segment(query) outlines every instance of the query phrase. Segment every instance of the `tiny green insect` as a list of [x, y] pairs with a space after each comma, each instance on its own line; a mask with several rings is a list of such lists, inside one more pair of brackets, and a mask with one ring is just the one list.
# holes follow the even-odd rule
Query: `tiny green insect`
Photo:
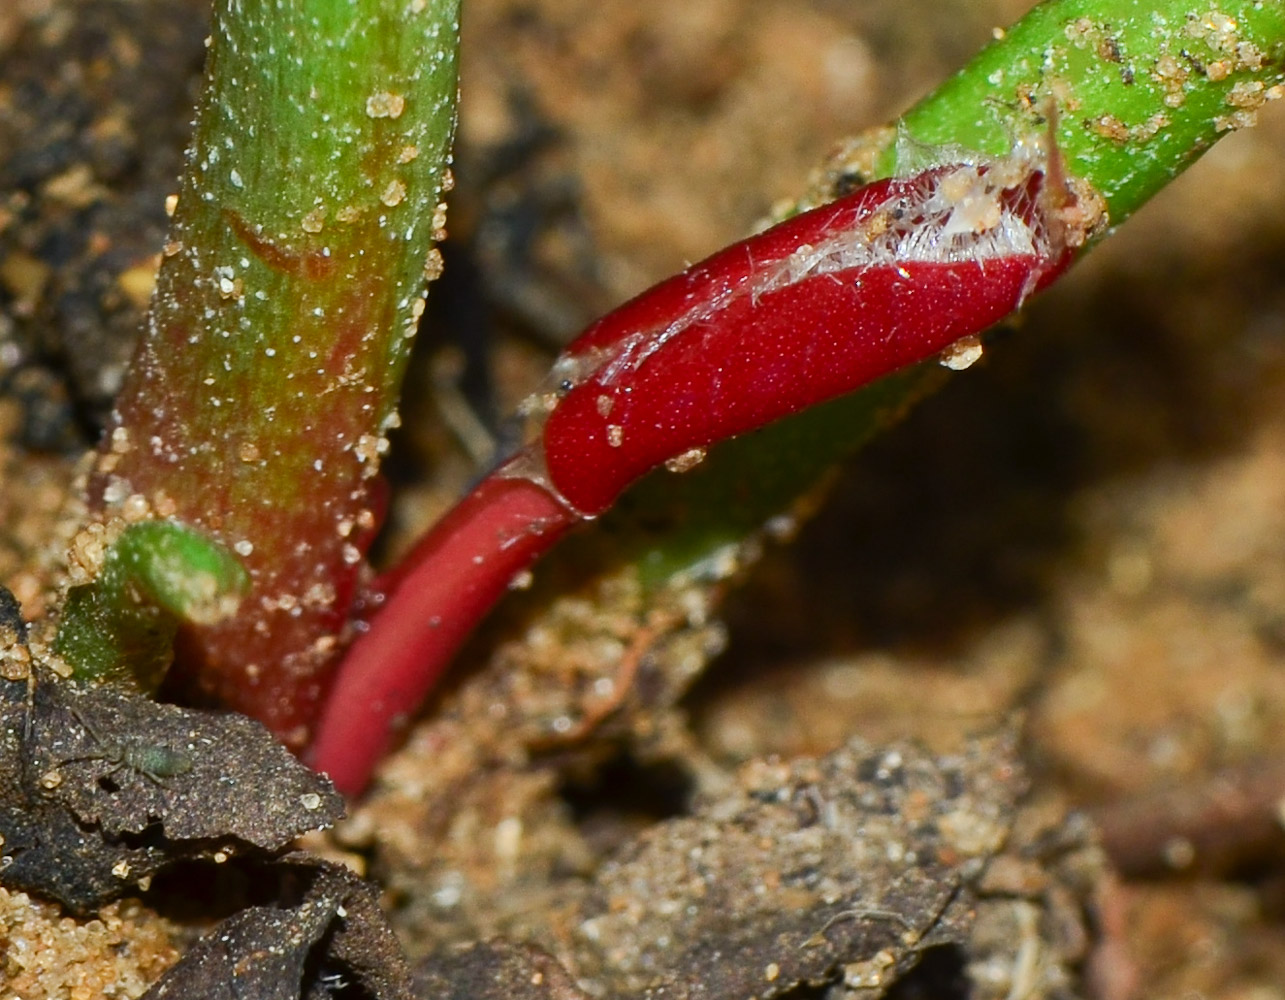
[[192, 772], [194, 764], [191, 754], [184, 750], [157, 744], [138, 742], [124, 742], [105, 739], [78, 709], [72, 707], [71, 714], [99, 747], [100, 752], [66, 759], [60, 765], [79, 761], [96, 760], [105, 761], [115, 766], [100, 777], [100, 781], [109, 779], [120, 770], [127, 768], [138, 773], [159, 786], [167, 788], [166, 779]]

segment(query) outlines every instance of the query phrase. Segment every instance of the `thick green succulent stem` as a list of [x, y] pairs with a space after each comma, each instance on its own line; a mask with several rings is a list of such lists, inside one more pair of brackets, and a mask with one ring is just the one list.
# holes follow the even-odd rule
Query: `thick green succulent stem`
[[145, 521], [126, 526], [105, 552], [95, 578], [69, 589], [52, 649], [71, 670], [74, 679], [86, 682], [116, 682], [151, 692], [158, 686], [172, 660], [174, 635], [181, 624], [213, 625], [234, 615], [249, 588], [249, 577], [226, 547], [186, 527], [163, 521]]
[[217, 0], [205, 92], [145, 335], [127, 379], [90, 490], [90, 503], [105, 516], [140, 497], [155, 514], [204, 529], [243, 557], [254, 587], [241, 615], [223, 624], [183, 629], [176, 669], [182, 689], [255, 715], [295, 745], [302, 741], [346, 619], [366, 544], [379, 518], [372, 483], [396, 412], [398, 390], [423, 304], [426, 270], [435, 274], [437, 257], [429, 249], [444, 225], [438, 202], [446, 183], [457, 86], [458, 0]]
[[[994, 155], [1007, 151], [1015, 139], [1041, 130], [1051, 113], [1068, 173], [1090, 183], [1105, 199], [1112, 224], [1120, 223], [1230, 130], [1252, 124], [1257, 111], [1285, 80], [1285, 5], [1276, 0], [1051, 0], [1036, 7], [947, 82], [905, 114], [899, 123], [905, 134], [920, 144], [956, 146]], [[883, 169], [895, 169], [895, 153], [884, 159]]]

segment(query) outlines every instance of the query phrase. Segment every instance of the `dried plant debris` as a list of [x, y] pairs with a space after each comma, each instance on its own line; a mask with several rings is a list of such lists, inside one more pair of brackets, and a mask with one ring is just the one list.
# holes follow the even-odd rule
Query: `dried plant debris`
[[377, 890], [345, 868], [297, 854], [288, 856], [272, 868], [283, 881], [280, 905], [250, 907], [230, 917], [192, 947], [145, 996], [145, 1000], [198, 997], [209, 1000], [315, 1000], [336, 995], [362, 995], [377, 1000], [412, 1000], [410, 974], [397, 941], [378, 905]]
[[[1008, 839], [1023, 781], [1009, 735], [971, 743], [962, 753], [935, 758], [909, 744], [876, 750], [858, 740], [821, 759], [758, 762], [742, 769], [724, 793], [698, 801], [695, 815], [663, 822], [646, 830], [578, 890], [563, 884], [563, 903], [551, 909], [531, 942], [556, 957], [578, 988], [595, 997], [769, 999], [805, 986], [833, 986], [854, 998], [878, 998], [931, 948], [966, 947], [980, 876]], [[525, 960], [489, 947], [440, 951], [421, 965], [423, 982], [510, 977], [514, 963]], [[576, 996], [545, 978], [509, 996]]]
[[590, 1000], [589, 995], [578, 988], [564, 967], [546, 952], [536, 947], [497, 941], [472, 944], [446, 952], [417, 972], [415, 983], [417, 995], [436, 1000]]
[[7, 886], [51, 897], [76, 912], [85, 912], [121, 895], [175, 860], [206, 857], [220, 862], [247, 852], [277, 851], [304, 832], [329, 826], [342, 815], [343, 802], [327, 781], [297, 762], [260, 724], [241, 716], [182, 709], [109, 688], [76, 690], [36, 668], [26, 681], [0, 681], [0, 834], [4, 839], [0, 880]]

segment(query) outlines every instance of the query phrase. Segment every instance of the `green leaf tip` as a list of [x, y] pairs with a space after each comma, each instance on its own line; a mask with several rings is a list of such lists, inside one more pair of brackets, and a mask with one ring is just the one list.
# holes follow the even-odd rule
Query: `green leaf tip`
[[182, 624], [209, 625], [233, 616], [250, 587], [250, 578], [235, 556], [225, 546], [186, 526], [169, 521], [143, 521], [126, 526], [104, 552], [96, 575], [88, 582], [70, 588], [53, 645], [53, 651], [71, 669], [73, 678], [83, 682], [117, 682], [151, 691], [159, 685], [172, 659], [175, 634]]

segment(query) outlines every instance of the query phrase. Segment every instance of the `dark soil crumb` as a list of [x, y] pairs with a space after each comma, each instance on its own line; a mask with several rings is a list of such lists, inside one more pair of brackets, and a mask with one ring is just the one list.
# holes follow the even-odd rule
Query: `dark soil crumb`
[[378, 902], [377, 890], [345, 869], [300, 854], [284, 857], [268, 874], [280, 882], [275, 905], [249, 907], [228, 918], [188, 950], [184, 956], [145, 996], [149, 1000], [184, 1000], [198, 996], [207, 1000], [320, 1000], [328, 997], [358, 995], [374, 1000], [413, 1000], [410, 971]]
[[260, 724], [241, 716], [187, 710], [106, 688], [77, 691], [36, 666], [25, 679], [0, 681], [0, 775], [0, 834], [5, 858], [0, 879], [6, 886], [50, 896], [76, 912], [87, 912], [150, 881], [155, 873], [179, 860], [201, 857], [222, 863], [245, 852], [277, 852], [302, 833], [328, 826], [342, 814], [344, 804], [326, 780], [296, 761]]
[[877, 997], [916, 962], [923, 949], [938, 944], [962, 944], [963, 927], [946, 916], [950, 908], [970, 909], [971, 884], [1006, 840], [1023, 781], [1003, 740], [975, 745], [964, 755], [935, 760], [904, 744], [878, 749], [854, 743], [822, 759], [756, 763], [742, 770], [726, 795], [698, 803], [692, 817], [655, 825], [601, 869], [569, 927], [574, 968], [591, 993], [614, 996], [737, 998], [779, 996], [802, 984], [818, 985], [837, 976]]
[[34, 448], [72, 448], [84, 442], [84, 428], [102, 420], [120, 383], [141, 324], [166, 226], [165, 197], [176, 188], [195, 95], [194, 83], [203, 61], [207, 3], [197, 0], [63, 0], [0, 38], [0, 380], [8, 396], [23, 402], [22, 440]]
[[[622, 848], [588, 881], [564, 880], [538, 919], [518, 920], [522, 943], [440, 948], [420, 964], [420, 982], [451, 992], [450, 982], [503, 984], [513, 997], [555, 996], [733, 998], [789, 996], [800, 987], [832, 987], [834, 997], [877, 998], [907, 978], [925, 955], [949, 952], [958, 982], [952, 996], [1077, 996], [1075, 969], [1088, 952], [1087, 915], [1103, 868], [1087, 831], [1048, 811], [1017, 814], [1015, 803], [1025, 785], [1007, 738], [974, 743], [961, 753], [934, 758], [906, 743], [878, 749], [855, 741], [825, 758], [751, 764], [722, 793], [703, 796], [690, 816], [656, 824]], [[936, 959], [922, 973], [937, 975]]]

